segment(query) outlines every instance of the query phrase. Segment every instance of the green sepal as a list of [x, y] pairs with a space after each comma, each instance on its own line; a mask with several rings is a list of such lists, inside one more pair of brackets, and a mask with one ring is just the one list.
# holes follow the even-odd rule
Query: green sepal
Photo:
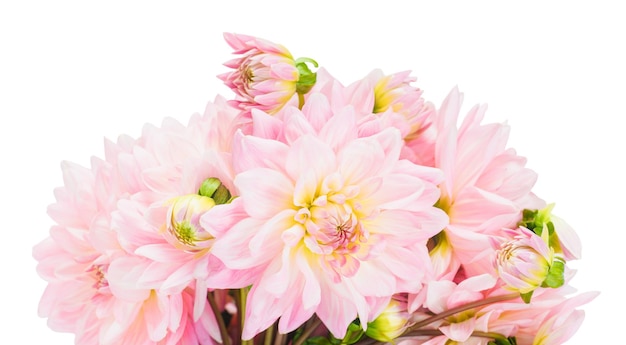
[[350, 345], [355, 343], [359, 341], [365, 333], [362, 328], [360, 324], [357, 320], [356, 322], [352, 322], [348, 327], [346, 334], [342, 340], [341, 339], [341, 344], [344, 345]]
[[534, 290], [527, 293], [520, 293], [520, 296], [525, 303], [528, 304], [531, 302], [531, 298], [533, 294]]
[[542, 284], [542, 287], [558, 288], [564, 284], [564, 272], [565, 262], [560, 258], [554, 258], [552, 265], [551, 265], [546, 278]]
[[299, 74], [299, 78], [296, 84], [296, 92], [303, 95], [309, 92], [316, 82], [316, 78], [317, 76], [316, 72], [312, 72], [307, 63], [311, 63], [314, 67], [318, 67], [318, 63], [314, 60], [309, 58], [299, 58], [295, 61], [295, 65], [298, 70]]
[[518, 224], [518, 226], [522, 226], [532, 231], [541, 237], [545, 224], [549, 232], [549, 236], [554, 234], [554, 225], [550, 218], [552, 209], [554, 208], [555, 204], [549, 204], [548, 206], [540, 210], [536, 210], [524, 209], [522, 212], [522, 220]]
[[212, 177], [211, 178], [205, 179], [200, 186], [198, 194], [202, 196], [209, 197], [213, 199], [216, 205], [226, 204], [233, 200], [230, 192], [221, 182], [218, 178]]

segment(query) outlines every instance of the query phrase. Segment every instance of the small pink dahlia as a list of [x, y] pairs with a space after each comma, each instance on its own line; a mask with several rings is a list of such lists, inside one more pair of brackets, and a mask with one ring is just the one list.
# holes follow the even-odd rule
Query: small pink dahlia
[[221, 80], [236, 93], [237, 97], [232, 103], [242, 109], [248, 114], [253, 109], [261, 110], [271, 114], [275, 113], [291, 100], [297, 91], [297, 84], [300, 78], [300, 72], [292, 55], [285, 47], [260, 38], [239, 34], [224, 33], [225, 41], [234, 49], [234, 53], [242, 56], [224, 63], [234, 71], [218, 75]]

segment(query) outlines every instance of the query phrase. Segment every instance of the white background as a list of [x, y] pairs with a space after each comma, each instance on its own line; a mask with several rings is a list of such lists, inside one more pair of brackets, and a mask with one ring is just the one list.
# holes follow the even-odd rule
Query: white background
[[465, 93], [464, 110], [476, 103], [488, 103], [487, 122], [507, 121], [513, 127], [509, 145], [528, 158], [528, 166], [540, 173], [535, 192], [556, 206], [555, 212], [576, 228], [583, 241], [583, 260], [572, 264], [580, 270], [572, 284], [582, 291], [601, 290], [601, 295], [585, 308], [588, 317], [570, 344], [607, 344], [623, 333], [623, 311], [622, 258], [625, 251], [624, 202], [626, 174], [624, 168], [626, 67], [624, 9], [608, 2], [521, 2], [515, 5], [481, 1], [423, 3], [415, 1], [245, 1], [166, 4], [153, 3], [41, 1], [3, 2], [0, 6], [0, 63], [1, 217], [0, 336], [2, 344], [73, 344], [72, 335], [53, 333], [37, 315], [37, 304], [45, 284], [36, 274], [31, 247], [46, 237], [51, 223], [45, 208], [54, 201], [51, 190], [62, 184], [59, 163], [64, 159], [88, 166], [90, 155], [103, 156], [103, 137], [114, 139], [122, 132], [137, 137], [144, 122], [158, 124], [167, 115], [184, 122], [218, 94], [232, 95], [215, 76], [228, 70], [220, 64], [231, 58], [231, 51], [222, 38], [222, 32], [229, 31], [259, 36], [285, 45], [295, 55], [314, 58], [346, 85], [368, 73], [371, 69], [381, 68], [388, 73], [411, 69], [427, 99], [439, 104], [455, 84]]

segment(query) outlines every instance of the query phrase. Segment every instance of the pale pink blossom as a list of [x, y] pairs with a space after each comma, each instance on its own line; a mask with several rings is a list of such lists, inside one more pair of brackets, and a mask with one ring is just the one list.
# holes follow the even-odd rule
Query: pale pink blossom
[[489, 124], [481, 124], [486, 108], [485, 106], [476, 106], [470, 110], [459, 127], [456, 125], [463, 97], [455, 87], [449, 94], [437, 112], [435, 124], [437, 132], [435, 152], [435, 166], [443, 170], [445, 177], [444, 182], [440, 185], [441, 198], [437, 204], [450, 216], [450, 223], [443, 233], [434, 238], [432, 256], [439, 275], [452, 279], [461, 265], [468, 276], [492, 271], [493, 250], [489, 244], [490, 237], [498, 234], [503, 227], [515, 227], [524, 208], [537, 209], [544, 207], [545, 203], [534, 195], [531, 190], [537, 178], [536, 173], [525, 167], [526, 160], [510, 148], [506, 148], [509, 131], [508, 125], [495, 123]]
[[[329, 106], [333, 112], [338, 112], [348, 106], [353, 109], [359, 125], [359, 136], [366, 136], [386, 128], [397, 128], [405, 142], [401, 151], [401, 158], [409, 160], [419, 165], [434, 166], [434, 159], [435, 131], [433, 123], [435, 112], [434, 106], [421, 97], [422, 91], [410, 84], [416, 79], [409, 75], [409, 71], [386, 75], [380, 70], [374, 70], [364, 78], [346, 86], [336, 79], [323, 68], [319, 68], [317, 72], [317, 82], [309, 94], [304, 96], [308, 100], [308, 96], [320, 93], [326, 96]], [[322, 122], [319, 118], [311, 121]]]
[[530, 303], [525, 302], [515, 294], [511, 294], [500, 282], [488, 275], [475, 276], [458, 283], [443, 280], [430, 282], [427, 291], [427, 297], [423, 307], [412, 315], [413, 324], [425, 321], [440, 313], [454, 309], [458, 311], [442, 319], [429, 322], [418, 329], [396, 339], [397, 343], [406, 345], [413, 344], [448, 344], [452, 342], [466, 344], [481, 344], [485, 345], [496, 337], [508, 338], [513, 337], [519, 345], [530, 345], [541, 344], [546, 339], [551, 339], [544, 344], [561, 344], [574, 334], [580, 325], [582, 311], [575, 309], [597, 297], [597, 292], [584, 293], [570, 297], [576, 291], [568, 284], [574, 274], [570, 270], [566, 276], [566, 284], [559, 288], [540, 288], [536, 290]]
[[[40, 316], [47, 317], [51, 328], [59, 331], [76, 333], [76, 344], [212, 344], [220, 339], [214, 315], [205, 303], [207, 290], [211, 270], [218, 270], [221, 264], [187, 248], [175, 247], [167, 231], [168, 219], [167, 212], [173, 198], [196, 193], [202, 181], [211, 176], [218, 177], [233, 189], [228, 150], [237, 112], [218, 98], [215, 104], [210, 104], [204, 116], [194, 115], [187, 127], [171, 119], [165, 120], [161, 129], [147, 124], [139, 140], [122, 135], [117, 142], [105, 141], [105, 160], [93, 158], [91, 170], [67, 162], [63, 166], [65, 186], [56, 190], [57, 202], [49, 207], [49, 214], [57, 224], [50, 229], [50, 237], [33, 249], [33, 254], [38, 263], [38, 272], [49, 283], [40, 302]], [[160, 207], [166, 209], [158, 217]]]
[[118, 265], [133, 256], [122, 250], [110, 225], [110, 213], [115, 206], [115, 200], [121, 196], [113, 192], [117, 188], [105, 188], [114, 183], [112, 166], [103, 161], [93, 158], [91, 170], [69, 163], [63, 164], [65, 186], [56, 190], [57, 202], [49, 207], [49, 213], [57, 224], [51, 228], [49, 237], [33, 248], [33, 255], [38, 262], [38, 272], [48, 284], [39, 304], [39, 315], [48, 318], [48, 325], [55, 331], [75, 333], [75, 344], [178, 344], [213, 344], [208, 332], [210, 314], [206, 311], [200, 311], [200, 318], [192, 319], [194, 290], [188, 288], [176, 295], [161, 294], [154, 290], [137, 288], [133, 286], [121, 287], [125, 279], [118, 279]]
[[[424, 306], [430, 311], [435, 314], [473, 302], [479, 301], [485, 299], [488, 294], [484, 291], [494, 287], [496, 283], [496, 279], [487, 274], [483, 274], [469, 278], [457, 284], [453, 282], [444, 280], [438, 281], [433, 281], [428, 284], [428, 289], [427, 298]], [[448, 317], [438, 328], [448, 339], [459, 342], [463, 342], [467, 341], [475, 330], [482, 330], [487, 331], [484, 328], [482, 315], [474, 310], [470, 309], [465, 312]]]
[[[405, 146], [402, 151], [402, 157], [421, 165], [434, 166], [434, 152], [435, 138], [433, 124], [435, 109], [431, 102], [426, 102], [422, 96], [422, 91], [411, 84], [416, 81], [415, 77], [410, 76], [410, 70], [385, 76], [381, 70], [374, 70], [366, 78], [354, 84], [373, 85], [373, 97], [374, 103], [372, 112], [388, 125], [399, 129], [405, 142]], [[351, 86], [356, 90], [363, 90], [366, 86]]]
[[273, 114], [285, 105], [296, 93], [296, 85], [300, 76], [295, 60], [289, 51], [283, 46], [260, 38], [239, 34], [225, 33], [224, 37], [229, 45], [234, 49], [234, 53], [242, 56], [224, 63], [235, 71], [220, 74], [219, 78], [236, 93], [237, 97], [232, 103], [249, 113], [253, 108]]
[[562, 344], [569, 340], [576, 332], [579, 328], [584, 318], [585, 312], [577, 308], [593, 300], [599, 294], [596, 292], [588, 292], [576, 296], [564, 302], [557, 305], [546, 313], [546, 317], [540, 322], [534, 324], [540, 327], [534, 334], [532, 345], [557, 345]]
[[[216, 205], [210, 197], [198, 195], [203, 182], [209, 178], [217, 178], [229, 190], [234, 190], [232, 169], [229, 144], [232, 140], [238, 112], [218, 100], [215, 105], [210, 105], [203, 116], [193, 116], [187, 126], [171, 120], [166, 120], [161, 128], [146, 126], [141, 136], [130, 150], [119, 155], [127, 163], [118, 167], [118, 174], [125, 175], [137, 171], [141, 174], [143, 185], [129, 198], [118, 202], [118, 209], [113, 214], [112, 228], [116, 231], [123, 249], [147, 260], [135, 263], [137, 272], [142, 272], [134, 277], [133, 283], [140, 287], [154, 289], [167, 294], [178, 294], [191, 285], [198, 295], [194, 298], [194, 318], [198, 318], [207, 305], [206, 294], [208, 288], [236, 288], [248, 285], [248, 278], [233, 271], [222, 270], [223, 264], [210, 254], [210, 249], [214, 239], [212, 233], [199, 224], [200, 217], [208, 214], [211, 218], [215, 213], [218, 222], [229, 223], [228, 219], [220, 216], [229, 205]], [[215, 121], [223, 121], [221, 125], [215, 127]], [[212, 328], [212, 335], [216, 336], [217, 328]], [[225, 286], [224, 279], [228, 279], [230, 286]]]
[[334, 113], [325, 94], [314, 93], [309, 95], [302, 111], [294, 107], [287, 107], [273, 117], [261, 112], [253, 113], [254, 127], [263, 137], [237, 135], [234, 146], [233, 161], [236, 173], [235, 182], [239, 196], [232, 204], [244, 211], [247, 216], [216, 239], [212, 252], [231, 269], [249, 270], [256, 275], [248, 299], [243, 338], [249, 339], [279, 319], [278, 328], [281, 333], [292, 331], [316, 313], [333, 334], [341, 339], [348, 325], [358, 316], [364, 326], [387, 306], [392, 295], [399, 292], [418, 292], [430, 270], [426, 246], [427, 239], [442, 229], [446, 222], [444, 213], [432, 206], [439, 196], [435, 185], [440, 177], [438, 170], [419, 166], [399, 158], [403, 143], [398, 129], [388, 128], [365, 138], [360, 136], [353, 108], [348, 106]]

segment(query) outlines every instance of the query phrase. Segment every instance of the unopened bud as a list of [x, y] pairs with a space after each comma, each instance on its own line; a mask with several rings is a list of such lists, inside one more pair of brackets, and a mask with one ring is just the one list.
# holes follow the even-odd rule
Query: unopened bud
[[167, 215], [167, 223], [165, 229], [164, 235], [167, 241], [176, 247], [185, 251], [196, 252], [209, 248], [213, 240], [213, 236], [202, 228], [199, 222], [201, 216], [215, 206], [215, 202], [210, 197], [195, 195], [187, 195], [173, 199]]
[[213, 199], [216, 205], [225, 204], [231, 202], [231, 194], [229, 190], [224, 186], [218, 178], [212, 177], [204, 180], [199, 190], [199, 194], [202, 196], [208, 197]]
[[398, 337], [405, 331], [409, 317], [406, 307], [403, 303], [392, 299], [391, 301], [384, 311], [373, 321], [367, 324], [367, 329], [365, 333], [370, 338], [383, 342], [389, 342]]

